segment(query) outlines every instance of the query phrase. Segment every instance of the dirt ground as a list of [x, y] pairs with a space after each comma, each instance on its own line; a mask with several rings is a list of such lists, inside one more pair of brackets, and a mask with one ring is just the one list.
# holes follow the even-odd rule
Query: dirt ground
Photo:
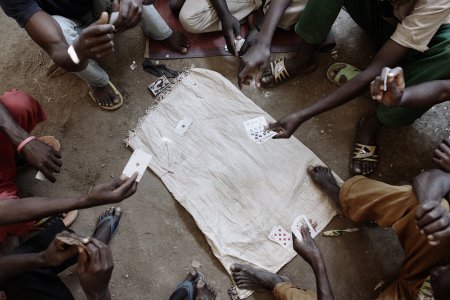
[[[15, 87], [29, 93], [41, 102], [48, 114], [48, 120], [36, 129], [36, 135], [55, 135], [62, 143], [63, 167], [55, 184], [34, 180], [35, 170], [30, 170], [20, 173], [19, 182], [23, 195], [58, 196], [75, 195], [87, 192], [93, 184], [107, 181], [120, 174], [131, 153], [130, 149], [125, 147], [123, 140], [154, 100], [146, 88], [155, 78], [139, 68], [132, 72], [129, 66], [134, 59], [139, 65], [143, 62], [144, 39], [140, 29], [129, 30], [116, 38], [116, 54], [101, 61], [113, 81], [125, 97], [125, 103], [120, 110], [113, 112], [102, 111], [89, 99], [87, 85], [70, 73], [53, 79], [46, 76], [49, 58], [12, 19], [7, 18], [2, 12], [0, 16], [0, 60], [2, 70], [0, 74], [0, 90], [5, 91]], [[174, 288], [190, 269], [193, 259], [202, 263], [200, 269], [218, 292], [219, 299], [229, 299], [226, 292], [232, 283], [225, 270], [212, 253], [204, 237], [189, 214], [177, 203], [159, 179], [149, 171], [140, 182], [137, 194], [120, 204], [125, 213], [120, 229], [112, 244], [115, 268], [110, 288], [114, 299], [167, 299]], [[391, 230], [361, 226], [361, 231], [336, 238], [317, 237], [317, 242], [323, 253], [333, 288], [338, 299], [372, 299], [374, 287], [382, 280], [388, 282], [396, 276], [402, 257], [402, 252]], [[343, 61], [364, 69], [373, 55], [371, 42], [346, 14], [342, 12], [333, 29], [338, 42], [336, 59], [332, 59], [330, 53], [318, 55], [319, 68], [309, 76], [295, 79], [273, 90], [259, 90], [252, 86], [243, 89], [244, 93], [275, 118], [305, 107], [336, 89], [323, 75], [331, 61]], [[380, 135], [380, 142], [383, 147], [380, 167], [373, 177], [390, 183], [410, 181], [422, 170], [433, 167], [431, 159], [432, 151], [442, 138], [450, 134], [448, 104], [444, 103], [435, 107], [412, 125], [404, 128], [384, 129]], [[298, 138], [344, 179], [349, 177], [348, 164], [356, 123], [360, 116], [376, 107], [369, 98], [363, 96], [339, 108], [321, 115], [305, 123], [294, 135]], [[215, 57], [202, 59], [171, 60], [166, 65], [178, 70], [192, 66], [206, 68], [218, 71], [234, 83], [239, 62], [234, 58]], [[305, 262], [297, 257], [281, 270], [280, 274], [287, 276], [301, 287], [314, 289], [314, 275]], [[82, 234], [91, 234], [96, 218], [106, 207], [100, 207], [81, 211], [73, 229]], [[61, 275], [78, 299], [84, 299], [73, 269], [69, 269]], [[337, 216], [327, 228], [342, 228], [359, 226]], [[271, 294], [254, 294], [250, 299], [271, 299]]]

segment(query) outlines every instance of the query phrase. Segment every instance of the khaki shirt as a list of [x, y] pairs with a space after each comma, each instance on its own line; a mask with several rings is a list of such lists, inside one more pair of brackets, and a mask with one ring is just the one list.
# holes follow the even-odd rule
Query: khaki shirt
[[396, 30], [390, 38], [402, 46], [424, 52], [428, 49], [428, 45], [431, 40], [442, 24], [450, 23], [450, 0], [411, 0], [403, 4], [396, 6], [394, 4], [394, 14], [401, 23], [398, 24]]

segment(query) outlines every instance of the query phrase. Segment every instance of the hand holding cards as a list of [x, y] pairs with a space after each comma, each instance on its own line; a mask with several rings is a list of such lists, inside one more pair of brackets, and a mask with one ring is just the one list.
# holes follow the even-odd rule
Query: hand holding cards
[[136, 149], [130, 158], [122, 173], [123, 174], [129, 178], [131, 178], [134, 173], [136, 172], [140, 175], [136, 178], [136, 182], [139, 182], [142, 177], [152, 158], [153, 157], [149, 154], [140, 149]]
[[303, 237], [301, 233], [301, 230], [302, 226], [307, 226], [308, 229], [310, 234], [313, 239], [317, 234], [317, 233], [314, 229], [309, 220], [305, 215], [301, 215], [296, 218], [292, 224], [291, 228], [292, 232], [295, 236], [295, 237], [301, 241], [303, 241]]
[[265, 142], [270, 139], [277, 134], [276, 132], [272, 131], [268, 131], [265, 129], [268, 124], [264, 117], [263, 116], [248, 120], [243, 123], [249, 138], [258, 144], [261, 144]]

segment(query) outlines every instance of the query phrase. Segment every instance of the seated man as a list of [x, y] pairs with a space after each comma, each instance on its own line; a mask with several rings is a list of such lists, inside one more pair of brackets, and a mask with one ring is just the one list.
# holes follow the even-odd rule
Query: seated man
[[[343, 85], [334, 92], [310, 106], [287, 116], [270, 126], [270, 129], [280, 133], [274, 138], [288, 138], [303, 123], [312, 117], [346, 103], [364, 92], [370, 83], [382, 70], [385, 66], [391, 67], [401, 64], [405, 70], [406, 86], [414, 85], [429, 81], [450, 78], [450, 69], [441, 67], [450, 63], [450, 2], [445, 0], [413, 0], [391, 1], [357, 0], [317, 0], [308, 2], [296, 26], [296, 31], [303, 40], [296, 56], [272, 68], [267, 68], [268, 76], [262, 76], [267, 64], [268, 55], [262, 55], [247, 66], [248, 72], [240, 74], [241, 81], [249, 77], [251, 72], [258, 71], [257, 82], [265, 86], [273, 85], [279, 76], [273, 72], [285, 74], [284, 79], [303, 73], [315, 64], [314, 50], [317, 45], [323, 42], [343, 6], [353, 19], [373, 38], [380, 49], [369, 66], [350, 81], [340, 80], [339, 72], [335, 73], [337, 82]], [[382, 125], [392, 127], [410, 124], [427, 111], [428, 107], [415, 108], [401, 107], [387, 107], [381, 104], [374, 113], [361, 119], [357, 128], [355, 149], [350, 168], [353, 174], [371, 174], [376, 167], [378, 156], [378, 148], [376, 144], [376, 134]], [[395, 25], [385, 20], [389, 17], [396, 21]]]
[[293, 234], [293, 245], [294, 249], [312, 268], [315, 274], [317, 295], [315, 292], [295, 287], [289, 278], [272, 273], [261, 269], [257, 269], [250, 266], [244, 265], [236, 264], [231, 267], [232, 275], [234, 281], [239, 288], [260, 291], [271, 291], [276, 299], [281, 300], [313, 300], [317, 299], [324, 300], [333, 300], [334, 296], [329, 281], [326, 269], [321, 252], [312, 238], [306, 226], [303, 226], [301, 230], [303, 241], [298, 240]]
[[[15, 250], [16, 254], [0, 257], [0, 289], [4, 288], [8, 299], [74, 299], [70, 291], [56, 275], [77, 262], [77, 273], [79, 282], [87, 299], [100, 299], [104, 300], [112, 299], [108, 287], [114, 265], [110, 249], [108, 245], [109, 239], [105, 234], [97, 234], [91, 238], [86, 238], [66, 231], [55, 235], [55, 231], [62, 224], [53, 223], [44, 233], [42, 232], [27, 241]], [[69, 245], [60, 240], [69, 238], [81, 245]], [[42, 244], [32, 244], [37, 238], [41, 240]], [[103, 227], [110, 227], [105, 223]]]
[[313, 182], [332, 199], [335, 204], [342, 209], [343, 214], [354, 222], [374, 221], [381, 227], [392, 227], [404, 251], [404, 260], [397, 279], [383, 291], [379, 298], [389, 300], [398, 299], [447, 299], [450, 294], [450, 251], [450, 215], [448, 201], [450, 189], [450, 174], [437, 169], [430, 170], [422, 173], [416, 177], [412, 186], [393, 186], [361, 176], [355, 176], [344, 182], [343, 187], [338, 186], [329, 168], [319, 166], [307, 168]]
[[[22, 28], [23, 26], [32, 39], [47, 52], [56, 65], [69, 72], [74, 72], [89, 84], [91, 98], [103, 109], [112, 110], [119, 108], [123, 102], [122, 96], [110, 81], [108, 75], [94, 60], [114, 52], [113, 38], [115, 33], [131, 28], [140, 23], [146, 36], [158, 40], [164, 40], [166, 45], [177, 51], [184, 53], [187, 51], [188, 43], [184, 36], [171, 30], [152, 5], [142, 7], [142, 0], [115, 0], [112, 5], [108, 0], [86, 0], [74, 2], [67, 0], [62, 1], [46, 0], [26, 0], [22, 1], [8, 0], [0, 0], [0, 4], [7, 15], [15, 19]], [[117, 21], [109, 20], [109, 15], [103, 11], [119, 11]], [[107, 23], [113, 21], [114, 25]]]
[[[229, 52], [237, 57], [238, 54], [235, 48], [234, 39], [241, 39], [240, 24], [251, 14], [257, 12], [262, 12], [266, 13], [263, 24], [259, 27], [254, 25], [252, 30], [247, 37], [247, 45], [242, 46], [244, 49], [258, 42], [270, 53], [270, 46], [273, 34], [277, 25], [284, 29], [290, 29], [298, 19], [306, 0], [288, 0], [268, 1], [254, 0], [238, 1], [216, 0], [171, 0], [170, 4], [175, 14], [179, 14], [180, 21], [186, 31], [194, 33], [202, 33], [222, 30]], [[243, 50], [241, 54], [246, 53]]]

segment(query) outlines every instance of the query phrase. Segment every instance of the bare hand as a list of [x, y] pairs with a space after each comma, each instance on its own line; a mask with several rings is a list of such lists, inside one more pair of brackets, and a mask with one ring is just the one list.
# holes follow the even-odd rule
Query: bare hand
[[321, 253], [315, 242], [312, 238], [310, 234], [309, 230], [307, 226], [303, 225], [301, 229], [301, 233], [304, 241], [299, 241], [294, 234], [292, 234], [293, 242], [293, 248], [308, 264], [312, 265], [316, 263], [323, 258], [322, 257]]
[[43, 142], [37, 139], [34, 139], [29, 142], [22, 148], [21, 153], [28, 162], [34, 167], [43, 173], [51, 182], [55, 182], [56, 178], [54, 177], [54, 173], [59, 173], [62, 165], [61, 156], [60, 152], [55, 150], [50, 146]]
[[[77, 246], [69, 246], [65, 244], [61, 241], [55, 238], [52, 242], [48, 247], [48, 248], [41, 253], [43, 260], [46, 266], [53, 267], [60, 266], [63, 262], [72, 257], [78, 254]], [[88, 242], [88, 239], [85, 238], [70, 232], [64, 231], [64, 232], [57, 234], [56, 237], [68, 237], [80, 240], [84, 244]]]
[[113, 6], [119, 7], [119, 15], [116, 22], [114, 24], [116, 28], [115, 32], [120, 32], [134, 27], [139, 24], [142, 19], [142, 0], [114, 0]]
[[107, 204], [117, 203], [129, 197], [135, 193], [137, 189], [137, 182], [135, 182], [138, 175], [137, 171], [131, 178], [126, 178], [123, 174], [118, 178], [113, 179], [111, 182], [104, 184], [99, 184], [93, 187], [87, 195], [89, 203], [90, 203], [96, 206]]
[[252, 74], [256, 73], [255, 82], [256, 86], [259, 87], [261, 86], [261, 79], [263, 74], [269, 63], [271, 51], [270, 50], [270, 46], [257, 42], [250, 48], [245, 50], [245, 54], [241, 57], [242, 61], [238, 73], [238, 86], [242, 89], [243, 85], [250, 85], [250, 80], [254, 79]]
[[81, 63], [87, 61], [85, 60], [99, 58], [114, 52], [114, 48], [113, 35], [115, 29], [114, 25], [108, 24], [108, 14], [105, 12], [103, 12], [99, 20], [95, 23], [84, 29], [80, 34], [78, 38], [74, 43], [73, 46]]
[[[388, 107], [399, 106], [405, 89], [405, 83], [404, 79], [403, 70], [400, 66], [392, 69], [386, 67], [383, 68], [381, 76], [376, 77], [374, 81], [371, 82], [371, 87], [370, 87], [372, 99], [377, 101]], [[387, 89], [388, 90], [384, 91], [384, 78], [387, 76], [386, 85]]]
[[303, 121], [295, 114], [291, 114], [286, 116], [274, 123], [270, 123], [267, 127], [266, 129], [270, 131], [274, 131], [277, 132], [277, 136], [276, 134], [272, 139], [290, 138], [297, 128], [301, 125]]
[[88, 298], [99, 299], [105, 298], [105, 295], [109, 294], [108, 286], [114, 266], [112, 255], [110, 248], [106, 245], [95, 238], [91, 238], [89, 243], [86, 245], [86, 249], [80, 250], [78, 261], [77, 274], [82, 288]]
[[427, 201], [420, 203], [416, 211], [416, 223], [421, 233], [427, 237], [428, 241], [431, 245], [437, 245], [441, 240], [450, 236], [450, 213], [443, 207], [441, 205], [439, 201]]
[[240, 28], [240, 23], [235, 17], [230, 14], [229, 17], [225, 18], [222, 21], [222, 32], [226, 42], [228, 50], [232, 55], [237, 56], [238, 56], [238, 52], [236, 50], [235, 43], [235, 39], [239, 40], [241, 39]]
[[450, 173], [450, 138], [445, 138], [437, 148], [434, 152], [433, 161], [438, 165], [440, 169], [446, 172]]

